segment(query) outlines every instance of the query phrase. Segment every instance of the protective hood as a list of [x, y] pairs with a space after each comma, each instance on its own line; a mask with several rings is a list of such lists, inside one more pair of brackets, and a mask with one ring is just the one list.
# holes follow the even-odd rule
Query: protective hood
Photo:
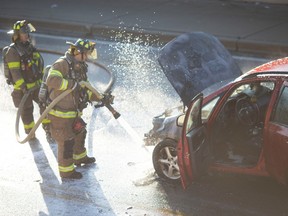
[[240, 69], [229, 53], [216, 37], [202, 32], [195, 32], [193, 33], [187, 33], [179, 36], [166, 44], [161, 50], [158, 60], [164, 73], [177, 92], [183, 102], [187, 106], [194, 96], [206, 88], [218, 82], [238, 77], [242, 74]]

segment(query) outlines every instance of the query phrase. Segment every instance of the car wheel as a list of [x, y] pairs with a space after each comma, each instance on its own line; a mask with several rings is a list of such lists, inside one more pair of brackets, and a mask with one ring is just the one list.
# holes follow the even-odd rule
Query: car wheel
[[171, 139], [167, 139], [162, 141], [156, 145], [153, 151], [152, 157], [153, 161], [153, 165], [156, 172], [159, 177], [171, 183], [178, 183], [180, 180], [180, 173], [178, 164], [177, 151], [177, 142]]

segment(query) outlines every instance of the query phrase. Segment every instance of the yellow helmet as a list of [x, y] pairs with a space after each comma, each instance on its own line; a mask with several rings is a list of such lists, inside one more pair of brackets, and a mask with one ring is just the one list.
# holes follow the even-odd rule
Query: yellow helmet
[[19, 37], [19, 33], [24, 33], [29, 34], [31, 32], [35, 32], [36, 30], [34, 26], [30, 23], [25, 20], [20, 20], [22, 21], [17, 21], [15, 24], [14, 22], [13, 29], [7, 32], [7, 34], [12, 34], [12, 41], [15, 42]]
[[73, 49], [73, 53], [72, 54], [76, 55], [80, 53], [86, 53], [88, 58], [91, 59], [97, 59], [97, 51], [95, 47], [95, 42], [92, 42], [86, 39], [81, 39], [80, 37], [75, 43], [69, 42], [68, 41], [65, 43], [70, 45], [70, 51], [71, 53]]

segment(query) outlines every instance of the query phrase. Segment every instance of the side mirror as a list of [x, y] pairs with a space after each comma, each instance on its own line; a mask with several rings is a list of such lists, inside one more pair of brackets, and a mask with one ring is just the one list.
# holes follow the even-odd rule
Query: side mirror
[[176, 125], [180, 127], [182, 127], [184, 122], [185, 116], [185, 114], [183, 114], [177, 117]]

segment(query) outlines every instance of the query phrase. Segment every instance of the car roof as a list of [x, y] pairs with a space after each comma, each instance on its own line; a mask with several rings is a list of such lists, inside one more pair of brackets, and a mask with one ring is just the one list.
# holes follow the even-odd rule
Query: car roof
[[286, 58], [280, 58], [269, 62], [261, 65], [245, 73], [243, 77], [249, 76], [250, 77], [254, 75], [254, 76], [261, 75], [278, 75], [287, 76], [288, 74], [288, 57], [284, 57]]

